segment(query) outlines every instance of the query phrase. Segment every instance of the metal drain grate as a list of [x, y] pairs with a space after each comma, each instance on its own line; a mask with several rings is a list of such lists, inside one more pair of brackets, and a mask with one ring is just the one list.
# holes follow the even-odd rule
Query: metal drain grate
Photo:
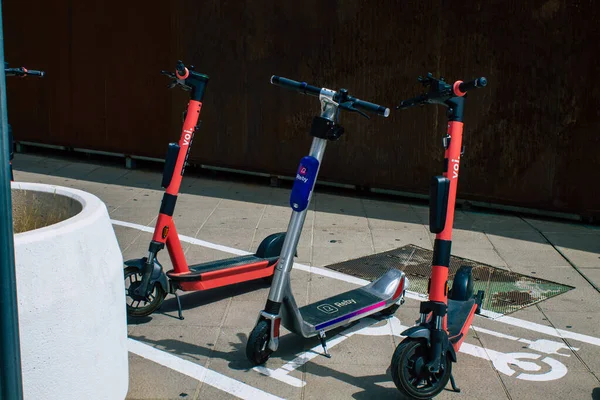
[[[452, 279], [460, 266], [465, 265], [473, 267], [472, 271], [474, 280], [474, 294], [479, 290], [485, 290], [485, 296], [482, 308], [496, 313], [507, 314], [571, 290], [573, 287], [521, 274], [480, 263], [460, 257], [452, 256], [449, 269], [449, 284], [452, 285]], [[372, 281], [391, 269], [396, 268], [404, 271], [410, 282], [410, 291], [426, 295], [429, 276], [431, 269], [432, 251], [413, 245], [407, 245], [397, 249], [330, 265], [327, 268], [353, 276]]]

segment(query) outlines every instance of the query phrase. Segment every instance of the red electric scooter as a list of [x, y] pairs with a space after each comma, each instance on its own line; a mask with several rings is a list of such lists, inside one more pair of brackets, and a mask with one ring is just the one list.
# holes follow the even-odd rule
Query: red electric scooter
[[[173, 80], [169, 88], [177, 86], [187, 91], [191, 91], [191, 97], [185, 113], [183, 127], [179, 143], [170, 143], [168, 149], [163, 172], [162, 185], [167, 190], [163, 197], [157, 221], [147, 257], [126, 261], [124, 272], [127, 300], [127, 313], [131, 316], [138, 317], [150, 315], [160, 307], [167, 293], [172, 293], [177, 297], [179, 319], [183, 319], [180, 301], [176, 291], [194, 291], [205, 290], [262, 278], [271, 279], [285, 238], [285, 233], [272, 234], [262, 241], [255, 254], [191, 265], [187, 264], [173, 219], [173, 215], [186, 163], [197, 126], [205, 90], [210, 77], [193, 71], [193, 67], [188, 68], [179, 60], [175, 73], [161, 71]], [[174, 268], [165, 274], [157, 258], [157, 253], [166, 246]]]
[[[43, 77], [45, 75], [44, 71], [30, 70], [23, 67], [13, 68], [8, 68], [8, 64], [9, 63], [5, 62], [5, 76], [16, 76], [20, 77], [33, 76]], [[12, 128], [9, 124], [8, 127], [9, 155], [9, 167], [10, 169], [11, 181], [14, 181], [14, 178], [12, 165], [12, 161], [14, 158], [14, 141], [12, 132]]]
[[426, 78], [419, 77], [419, 81], [430, 90], [427, 93], [412, 99], [401, 102], [397, 109], [404, 109], [419, 105], [434, 104], [446, 106], [448, 119], [447, 135], [442, 139], [445, 150], [444, 170], [443, 175], [434, 177], [431, 184], [430, 203], [430, 231], [436, 234], [432, 264], [432, 274], [428, 285], [429, 300], [420, 304], [420, 324], [401, 333], [405, 338], [397, 347], [391, 360], [391, 374], [396, 387], [407, 397], [413, 399], [429, 399], [440, 393], [450, 380], [454, 390], [459, 392], [452, 375], [452, 363], [457, 361], [457, 354], [471, 325], [475, 313], [479, 313], [484, 295], [484, 291], [478, 291], [477, 295], [473, 296], [473, 284], [471, 267], [461, 266], [453, 279], [452, 288], [449, 292], [448, 280], [451, 251], [451, 240], [460, 160], [462, 152], [463, 115], [466, 91], [486, 86], [487, 80], [482, 77], [467, 83], [460, 81], [450, 84], [429, 74]]

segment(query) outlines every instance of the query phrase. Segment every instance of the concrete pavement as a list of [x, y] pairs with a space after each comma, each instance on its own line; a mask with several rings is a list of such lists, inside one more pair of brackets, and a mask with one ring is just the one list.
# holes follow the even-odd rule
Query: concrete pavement
[[[280, 348], [265, 366], [271, 371], [251, 369], [244, 355], [246, 339], [267, 296], [268, 287], [259, 281], [203, 292], [182, 294], [185, 321], [177, 320], [175, 298], [169, 295], [160, 311], [141, 321], [132, 321], [128, 327], [131, 340], [129, 399], [214, 399], [275, 397], [295, 399], [394, 399], [399, 397], [389, 375], [388, 367], [402, 326], [411, 326], [418, 315], [418, 300], [409, 298], [392, 319], [382, 321], [368, 320], [335, 338], [331, 360], [314, 353], [320, 351], [317, 340], [301, 341], [289, 334], [282, 337]], [[600, 326], [598, 322], [600, 295], [587, 280], [600, 287], [600, 227], [580, 224], [470, 211], [457, 211], [452, 254], [513, 271], [574, 286], [574, 290], [496, 320], [477, 316], [453, 372], [463, 393], [443, 392], [438, 399], [600, 399]], [[253, 251], [267, 234], [285, 230], [289, 219], [288, 190], [248, 182], [185, 176], [174, 216], [179, 233], [191, 239], [182, 242], [189, 262], [196, 263], [227, 257], [235, 250]], [[316, 190], [298, 248], [298, 263], [315, 267], [412, 244], [431, 249], [434, 237], [427, 229], [428, 210], [426, 205], [334, 194], [331, 190]], [[116, 163], [90, 162], [54, 155], [16, 154], [14, 162], [15, 180], [54, 184], [81, 189], [97, 195], [107, 204], [125, 260], [144, 256], [151, 236], [146, 230], [153, 227], [162, 196], [160, 168], [128, 170]], [[291, 280], [299, 306], [357, 286], [346, 279], [295, 269]], [[192, 238], [228, 247], [222, 251], [196, 244]], [[165, 251], [159, 256], [166, 270], [171, 266]]]

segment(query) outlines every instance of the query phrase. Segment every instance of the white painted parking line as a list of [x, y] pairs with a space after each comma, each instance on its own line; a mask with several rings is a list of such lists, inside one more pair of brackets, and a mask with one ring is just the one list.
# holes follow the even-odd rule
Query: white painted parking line
[[[545, 357], [539, 354], [521, 352], [505, 353], [464, 342], [460, 349], [460, 353], [466, 354], [492, 362], [495, 369], [504, 374], [521, 380], [532, 381], [548, 381], [557, 380], [567, 375], [568, 369], [564, 364], [550, 357]], [[328, 346], [330, 350], [338, 344], [354, 335], [376, 336], [393, 335], [403, 338], [400, 333], [410, 327], [402, 325], [397, 317], [388, 318], [383, 325], [373, 326], [381, 321], [367, 317], [355, 325], [328, 340]], [[321, 354], [321, 345], [317, 346], [303, 353], [283, 366], [275, 370], [262, 366], [254, 367], [255, 371], [295, 387], [304, 387], [307, 383], [301, 379], [288, 375], [292, 372]], [[484, 329], [478, 327], [477, 331], [484, 332], [512, 340], [521, 341], [526, 340]], [[554, 353], [546, 346], [544, 353], [564, 355], [559, 353]], [[523, 371], [517, 372], [514, 368], [515, 366]]]
[[472, 326], [472, 329], [478, 332], [510, 340], [528, 344], [527, 348], [547, 354], [559, 355], [566, 357], [570, 357], [570, 354], [564, 354], [559, 352], [559, 350], [578, 351], [580, 348], [570, 347], [564, 344], [564, 342], [560, 342], [543, 339], [531, 340], [515, 337], [475, 326]]
[[232, 395], [242, 399], [254, 400], [258, 399], [273, 400], [280, 400], [283, 399], [234, 379], [189, 361], [182, 359], [164, 351], [159, 350], [151, 346], [132, 339], [128, 339], [128, 350], [132, 353], [191, 377]]
[[[257, 372], [281, 381], [295, 387], [301, 387], [305, 386], [306, 382], [294, 377], [290, 376], [289, 373], [297, 369], [311, 360], [322, 355], [322, 348], [320, 344], [305, 352], [276, 370], [273, 370], [263, 366], [257, 366], [253, 368]], [[355, 325], [344, 331], [328, 339], [327, 342], [328, 350], [336, 346], [336, 345], [349, 338], [360, 330], [376, 322], [375, 320], [368, 318], [361, 320]], [[388, 330], [388, 334], [392, 333]]]
[[[520, 319], [482, 310], [482, 314], [492, 318], [494, 321], [532, 331], [563, 339], [571, 339], [600, 347], [600, 338], [559, 329], [553, 327], [527, 321]], [[368, 281], [331, 270], [294, 263], [294, 268], [319, 275], [359, 285], [365, 285], [369, 283]], [[181, 241], [237, 255], [247, 255], [252, 253], [226, 246], [220, 245], [183, 235], [178, 235]], [[116, 220], [110, 220], [114, 225], [126, 227], [150, 233], [154, 233], [154, 228], [133, 223]], [[418, 300], [422, 300], [426, 297], [418, 293], [407, 291], [406, 297]]]
[[[202, 240], [187, 236], [183, 235], [179, 235], [180, 241], [213, 249], [233, 254], [240, 255], [246, 255], [253, 254], [246, 251], [236, 249], [229, 247], [216, 244], [208, 242]], [[149, 233], [153, 233], [155, 228], [151, 227], [112, 219], [111, 222], [115, 225], [126, 227], [138, 230]]]

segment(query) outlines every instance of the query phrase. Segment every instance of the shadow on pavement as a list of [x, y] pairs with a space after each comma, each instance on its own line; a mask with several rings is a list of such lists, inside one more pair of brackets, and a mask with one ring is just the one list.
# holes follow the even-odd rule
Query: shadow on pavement
[[[234, 350], [229, 352], [221, 351], [174, 339], [165, 339], [155, 340], [142, 335], [129, 335], [130, 338], [148, 344], [172, 354], [199, 360], [199, 357], [208, 357], [211, 359], [219, 359], [229, 362], [228, 367], [234, 370], [250, 371], [252, 366], [245, 356], [246, 343], [248, 338], [247, 334], [241, 332], [236, 334], [238, 341], [228, 343]], [[287, 335], [280, 338], [280, 346], [278, 353], [290, 355], [289, 359], [282, 359], [285, 362], [292, 360], [300, 353], [307, 350], [307, 343], [304, 343], [291, 335]], [[319, 343], [317, 339], [315, 343]], [[266, 377], [264, 379], [271, 379]]]
[[[182, 313], [185, 323], [186, 312], [193, 309], [215, 303], [231, 297], [235, 297], [261, 289], [270, 287], [268, 283], [260, 280], [244, 282], [233, 285], [201, 291], [185, 292], [178, 291], [181, 303]], [[161, 314], [179, 321], [177, 301], [173, 295], [168, 295], [160, 308], [153, 314]], [[128, 325], [141, 325], [149, 322], [153, 319], [152, 315], [144, 317], [128, 317]]]

